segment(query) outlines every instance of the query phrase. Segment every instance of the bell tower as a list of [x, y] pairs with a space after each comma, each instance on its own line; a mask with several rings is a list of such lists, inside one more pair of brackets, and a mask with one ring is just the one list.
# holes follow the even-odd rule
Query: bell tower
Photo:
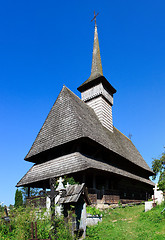
[[100, 121], [104, 127], [113, 132], [113, 123], [112, 114], [113, 98], [113, 94], [117, 92], [116, 91], [103, 75], [102, 65], [101, 60], [99, 44], [98, 35], [97, 29], [96, 18], [95, 12], [94, 15], [95, 22], [94, 39], [93, 50], [92, 63], [91, 74], [89, 78], [81, 85], [77, 88], [81, 93], [81, 99], [85, 102], [92, 108], [93, 108]]

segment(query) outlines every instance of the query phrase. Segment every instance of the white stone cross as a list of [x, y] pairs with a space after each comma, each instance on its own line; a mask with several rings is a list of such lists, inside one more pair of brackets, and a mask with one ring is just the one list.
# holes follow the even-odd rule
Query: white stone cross
[[155, 184], [155, 188], [152, 189], [156, 191], [159, 190], [158, 185], [159, 184]]
[[61, 176], [58, 181], [57, 179], [58, 184], [59, 183], [57, 188], [56, 191], [59, 191], [66, 188], [64, 186], [63, 184], [64, 178], [63, 180]]
[[68, 181], [65, 187], [66, 187], [66, 188], [70, 186], [69, 182]]
[[56, 181], [59, 182], [60, 185], [64, 180], [61, 176], [59, 179], [59, 180]]

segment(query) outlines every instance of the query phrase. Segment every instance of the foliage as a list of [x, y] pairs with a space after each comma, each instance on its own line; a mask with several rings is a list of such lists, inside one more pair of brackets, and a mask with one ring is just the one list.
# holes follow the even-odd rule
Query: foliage
[[99, 224], [89, 227], [87, 227], [86, 235], [87, 235], [86, 239], [102, 239], [100, 235], [100, 223], [97, 223]]
[[67, 181], [70, 185], [79, 184], [79, 182], [76, 182], [74, 178], [72, 177], [70, 177], [64, 176], [64, 185], [68, 184], [67, 183]]
[[[65, 187], [67, 184], [68, 182], [70, 185], [79, 184], [79, 182], [76, 182], [74, 178], [73, 177], [69, 177], [65, 175], [63, 178], [64, 179], [63, 184]], [[59, 183], [57, 182], [59, 181], [56, 181], [55, 186], [55, 188], [57, 188]]]
[[[0, 239], [3, 240], [27, 240], [31, 238], [31, 222], [37, 222], [37, 231], [38, 239], [48, 239], [51, 234], [51, 239], [53, 240], [57, 239], [56, 236], [60, 240], [71, 240], [72, 236], [70, 230], [69, 225], [65, 223], [63, 218], [55, 217], [56, 222], [55, 227], [56, 225], [56, 232], [54, 235], [54, 226], [51, 221], [50, 216], [46, 210], [44, 209], [38, 209], [29, 207], [23, 208], [25, 207], [21, 207], [17, 208], [13, 208], [9, 213], [10, 221], [11, 219], [10, 223], [6, 223], [2, 218], [4, 213], [0, 213]], [[10, 231], [10, 225], [11, 226], [11, 230], [13, 231]]]
[[0, 201], [0, 212], [2, 212], [4, 208], [2, 203]]
[[15, 205], [10, 204], [9, 206], [9, 210], [13, 210], [14, 206]]
[[[24, 204], [26, 203], [26, 199], [28, 196], [28, 187], [22, 187], [21, 190], [23, 196], [23, 200]], [[30, 196], [37, 196], [39, 193], [40, 189], [36, 188], [30, 188]]]
[[102, 212], [98, 209], [94, 207], [90, 206], [87, 206], [86, 209], [87, 213], [92, 214], [90, 215], [94, 215], [97, 216], [95, 215], [100, 216], [102, 215]]
[[108, 239], [115, 240], [117, 239], [122, 240], [133, 240], [131, 239], [148, 240], [148, 239], [153, 240], [158, 239], [163, 240], [165, 235], [165, 211], [162, 215], [161, 212], [165, 206], [165, 202], [161, 205], [157, 206], [150, 211], [144, 213], [144, 205], [140, 205], [131, 207], [111, 209], [112, 210], [106, 210], [103, 219], [103, 221], [94, 226], [87, 227], [87, 235], [86, 239], [91, 240], [95, 239], [110, 240]]
[[164, 219], [165, 221], [165, 211], [162, 215], [161, 212], [163, 207], [165, 207], [165, 203], [162, 204], [157, 206], [156, 208], [152, 209], [152, 211], [143, 212], [140, 216], [140, 220], [144, 221], [143, 220], [149, 221], [155, 223], [161, 223]]
[[[33, 219], [34, 215], [32, 211], [28, 208], [24, 209], [23, 207], [19, 207], [17, 208], [12, 209], [14, 210], [10, 210], [10, 214], [9, 216], [11, 221], [10, 223], [6, 223], [2, 218], [0, 221], [0, 239], [10, 240], [21, 239], [26, 239], [30, 238], [30, 223]], [[9, 226], [11, 226], [11, 232]]]
[[63, 217], [59, 217], [58, 220], [56, 218], [56, 224], [55, 222], [56, 228], [56, 238], [54, 239], [63, 240], [72, 240], [73, 238], [73, 237], [71, 233], [71, 223], [70, 221], [67, 225], [65, 222]]
[[22, 192], [21, 191], [17, 189], [15, 195], [15, 202], [14, 206], [17, 208], [23, 205], [23, 201]]
[[121, 201], [118, 201], [118, 206], [121, 207], [122, 207], [122, 205]]
[[163, 191], [165, 191], [165, 152], [164, 152], [159, 159], [154, 159], [152, 162], [152, 169], [155, 174], [157, 175], [153, 176], [153, 180], [155, 180], [156, 176], [159, 174], [160, 174], [158, 184], [159, 189]]

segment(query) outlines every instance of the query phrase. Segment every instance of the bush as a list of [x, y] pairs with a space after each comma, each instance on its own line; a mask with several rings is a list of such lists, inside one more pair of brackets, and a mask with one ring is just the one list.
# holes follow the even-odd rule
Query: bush
[[63, 217], [59, 217], [58, 220], [57, 218], [55, 223], [56, 229], [56, 238], [54, 239], [63, 240], [72, 240], [73, 238], [72, 233], [71, 235], [71, 230], [72, 226], [70, 221], [67, 225], [65, 222]]
[[98, 239], [96, 240], [101, 239], [102, 239], [99, 235], [99, 231], [100, 225], [98, 224], [99, 225], [95, 225], [93, 226], [87, 227], [86, 234], [86, 239]]
[[21, 191], [17, 189], [15, 195], [15, 202], [14, 206], [17, 208], [18, 207], [23, 206], [23, 199], [22, 192]]
[[[0, 240], [27, 240], [31, 238], [31, 222], [37, 222], [37, 233], [38, 239], [48, 239], [51, 234], [51, 240], [55, 239], [55, 233], [59, 240], [71, 240], [72, 238], [71, 232], [68, 224], [66, 224], [63, 218], [55, 217], [56, 227], [56, 231], [55, 231], [51, 221], [50, 216], [46, 211], [46, 210], [35, 209], [30, 207], [17, 207], [19, 208], [14, 208], [10, 210], [9, 215], [10, 219], [10, 223], [6, 223], [3, 219], [0, 218]], [[0, 216], [1, 217], [4, 215], [2, 214]], [[10, 230], [11, 227], [11, 232]]]
[[96, 207], [87, 206], [86, 209], [87, 213], [91, 214], [92, 215], [96, 215], [101, 216], [102, 214], [102, 212], [98, 209], [94, 208]]
[[4, 209], [3, 205], [0, 201], [0, 211], [1, 213]]
[[161, 213], [163, 209], [165, 206], [165, 202], [164, 202], [160, 205], [158, 205], [150, 210], [151, 211], [144, 212], [141, 214], [140, 219], [143, 220], [147, 220], [148, 222], [152, 222], [157, 223], [162, 222], [163, 219], [165, 219], [165, 211], [162, 213]]

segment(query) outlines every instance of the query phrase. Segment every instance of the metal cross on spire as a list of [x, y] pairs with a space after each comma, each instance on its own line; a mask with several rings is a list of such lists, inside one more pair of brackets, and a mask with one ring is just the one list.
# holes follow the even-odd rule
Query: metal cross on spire
[[95, 10], [94, 12], [94, 17], [91, 21], [91, 23], [94, 19], [95, 21], [95, 26], [96, 24], [96, 17], [97, 17], [99, 13], [98, 12], [95, 16]]

